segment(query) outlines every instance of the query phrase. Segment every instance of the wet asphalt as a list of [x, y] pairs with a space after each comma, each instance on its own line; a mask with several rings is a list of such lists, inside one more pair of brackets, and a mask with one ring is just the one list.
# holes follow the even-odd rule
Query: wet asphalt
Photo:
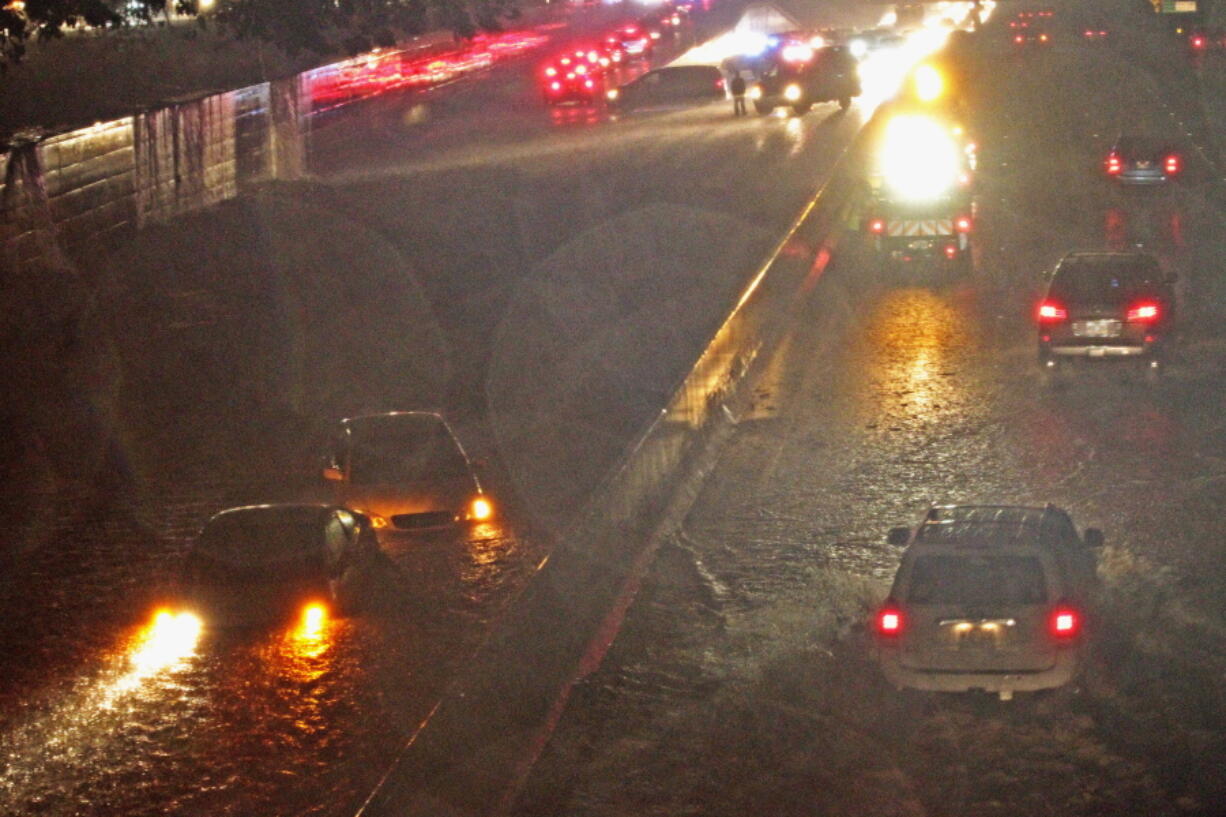
[[[1215, 172], [1199, 159], [1181, 183], [1159, 190], [1122, 190], [1101, 178], [1101, 158], [1120, 129], [1175, 135], [1167, 104], [1114, 49], [1076, 40], [1073, 17], [1048, 51], [1014, 52], [1003, 34], [978, 49], [967, 117], [979, 144], [975, 270], [960, 277], [924, 269], [885, 270], [863, 243], [846, 247], [823, 276], [807, 308], [753, 386], [753, 397], [677, 536], [664, 546], [603, 667], [577, 687], [562, 723], [519, 798], [516, 815], [737, 814], [825, 815], [1220, 814], [1226, 752], [1222, 715], [1223, 504], [1223, 363], [1221, 262], [1226, 256], [1226, 221], [1207, 202]], [[917, 695], [890, 689], [876, 668], [865, 623], [886, 594], [901, 551], [884, 543], [890, 526], [913, 523], [927, 506], [943, 502], [1060, 504], [1080, 526], [1102, 527], [1108, 542], [1099, 559], [1102, 594], [1090, 632], [1094, 655], [1076, 687], [1005, 702], [981, 696]], [[1090, 366], [1049, 383], [1039, 375], [1031, 315], [1048, 271], [1065, 251], [1141, 245], [1180, 275], [1181, 335], [1174, 364], [1157, 385], [1124, 366]]]

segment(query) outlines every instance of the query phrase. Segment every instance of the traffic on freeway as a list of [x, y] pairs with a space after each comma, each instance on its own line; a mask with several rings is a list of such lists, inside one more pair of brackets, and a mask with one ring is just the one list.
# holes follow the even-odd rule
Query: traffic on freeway
[[[1217, 814], [1226, 795], [1226, 732], [1222, 725], [1223, 441], [1226, 212], [1218, 147], [1226, 118], [1195, 94], [1226, 67], [1206, 45], [1213, 19], [1176, 33], [1158, 11], [1105, 0], [1091, 8], [1070, 4], [577, 4], [547, 40], [446, 83], [401, 88], [332, 110], [312, 130], [302, 178], [276, 182], [71, 262], [91, 289], [77, 344], [47, 343], [65, 364], [10, 415], [11, 544], [0, 552], [0, 814], [568, 814]], [[601, 497], [727, 319], [775, 269], [799, 266], [803, 286], [737, 368], [736, 396], [709, 407], [718, 424], [660, 500], [631, 574], [575, 578], [631, 588], [595, 626], [576, 610], [526, 637], [587, 644], [566, 688], [463, 710], [465, 673], [493, 642], [523, 637], [524, 599], [562, 593], [555, 568], [596, 537]], [[433, 777], [406, 779], [402, 760], [435, 736], [441, 710], [498, 724], [539, 705], [549, 712], [530, 741], [482, 744]]]

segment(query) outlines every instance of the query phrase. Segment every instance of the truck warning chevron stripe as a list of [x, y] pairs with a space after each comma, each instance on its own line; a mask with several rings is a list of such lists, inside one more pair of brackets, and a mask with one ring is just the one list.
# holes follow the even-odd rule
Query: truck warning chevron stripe
[[954, 231], [954, 219], [942, 219], [890, 220], [887, 225], [886, 235], [893, 237], [907, 237], [952, 235]]

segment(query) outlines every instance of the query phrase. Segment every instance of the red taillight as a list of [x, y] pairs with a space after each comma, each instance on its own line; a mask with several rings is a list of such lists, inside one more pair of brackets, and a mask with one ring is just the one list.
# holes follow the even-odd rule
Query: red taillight
[[969, 216], [960, 216], [955, 221], [955, 227], [958, 232], [963, 233], [967, 233], [971, 232], [973, 222]]
[[949, 259], [953, 259], [957, 256], [958, 252], [958, 248], [954, 245], [950, 244], [945, 246], [944, 251], [945, 256]]
[[1045, 34], [1040, 34], [1039, 39], [1042, 42], [1047, 42], [1049, 38], [1047, 34], [1043, 33]]
[[1148, 323], [1155, 321], [1159, 318], [1160, 312], [1158, 304], [1150, 302], [1139, 303], [1128, 309], [1127, 313], [1127, 321], [1132, 322]]
[[1180, 170], [1180, 157], [1176, 154], [1169, 154], [1164, 161], [1164, 170], [1167, 175], [1176, 175]]
[[1193, 48], [1198, 49], [1203, 49], [1206, 45], [1206, 41], [1204, 37], [1200, 36], [1195, 36], [1191, 38], [1191, 44]]
[[1025, 39], [1023, 35], [1018, 35], [1014, 37], [1014, 42], [1018, 44], [1024, 43]]
[[721, 78], [716, 80], [715, 81], [715, 87], [719, 90], [724, 90], [725, 86], [724, 80]]
[[551, 77], [555, 76], [557, 73], [557, 69], [552, 66], [548, 66], [544, 72], [546, 76]]
[[555, 91], [561, 90], [562, 85], [558, 82], [555, 81], [550, 84], [550, 88]]
[[878, 611], [876, 618], [876, 630], [879, 635], [889, 637], [896, 637], [902, 632], [904, 621], [903, 612], [893, 605], [884, 607]]
[[1118, 154], [1114, 153], [1109, 154], [1105, 162], [1105, 169], [1108, 175], [1116, 175], [1120, 173], [1122, 169], [1122, 163]]
[[1082, 621], [1080, 613], [1071, 607], [1063, 604], [1057, 606], [1052, 612], [1049, 619], [1049, 628], [1051, 635], [1058, 639], [1070, 639], [1080, 635]]
[[1067, 319], [1067, 310], [1058, 304], [1047, 299], [1039, 304], [1037, 312], [1037, 318], [1040, 323], [1046, 323], [1059, 322]]
[[877, 218], [869, 221], [868, 228], [871, 233], [878, 235], [884, 234], [886, 227], [885, 220]]

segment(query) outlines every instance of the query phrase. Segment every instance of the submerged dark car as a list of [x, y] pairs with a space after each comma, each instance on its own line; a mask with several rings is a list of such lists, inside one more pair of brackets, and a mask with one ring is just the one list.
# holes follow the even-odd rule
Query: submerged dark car
[[483, 522], [493, 515], [493, 504], [484, 491], [468, 455], [448, 422], [435, 412], [409, 411], [357, 416], [342, 421], [326, 459], [323, 476], [332, 486], [333, 502], [364, 513], [382, 534], [446, 528], [465, 521]]
[[1045, 369], [1054, 369], [1063, 361], [1074, 360], [1127, 359], [1140, 362], [1155, 372], [1164, 364], [1164, 354], [1174, 326], [1175, 310], [1174, 275], [1163, 271], [1154, 256], [1137, 252], [1078, 252], [1066, 255], [1053, 271], [1047, 294], [1037, 308], [1039, 362]]
[[185, 604], [209, 626], [242, 626], [263, 624], [293, 618], [309, 605], [324, 605], [334, 613], [345, 614], [358, 610], [375, 568], [378, 546], [371, 523], [363, 516], [339, 507], [309, 504], [277, 504], [236, 507], [214, 515], [204, 526], [186, 561], [180, 581]]

